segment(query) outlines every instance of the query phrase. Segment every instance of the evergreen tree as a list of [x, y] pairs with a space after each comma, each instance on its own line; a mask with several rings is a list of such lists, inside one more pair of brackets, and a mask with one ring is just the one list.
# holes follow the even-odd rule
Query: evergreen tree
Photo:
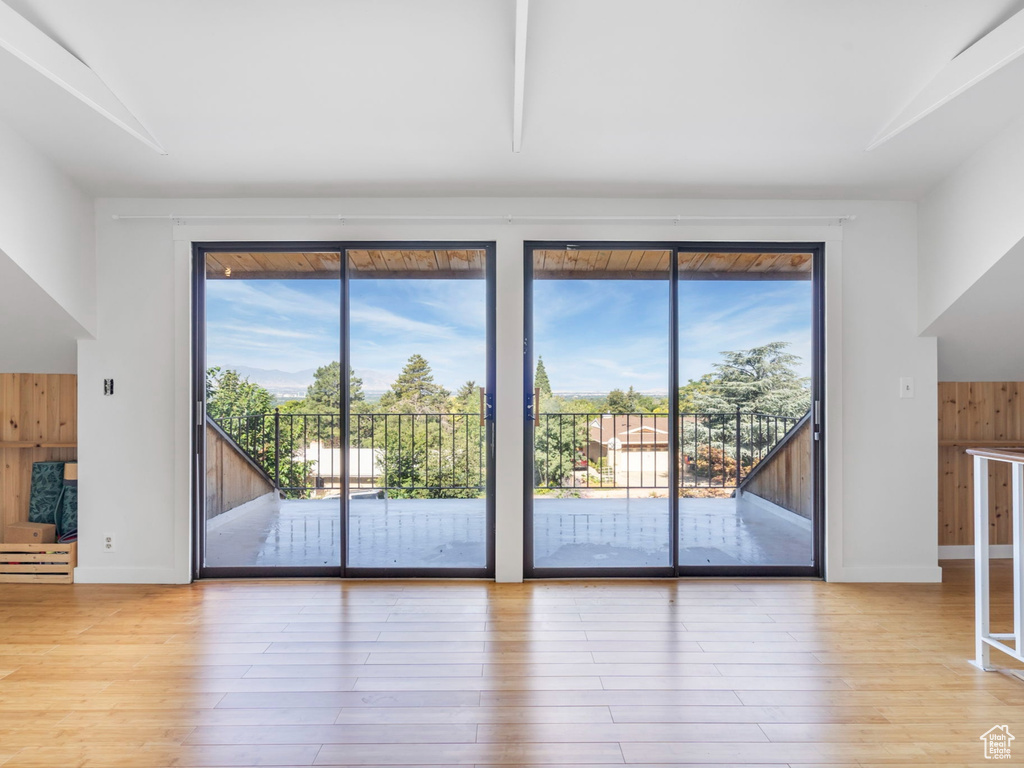
[[[340, 364], [337, 360], [326, 365], [319, 367], [314, 374], [314, 381], [307, 389], [306, 401], [311, 408], [317, 412], [334, 413], [341, 413], [341, 387]], [[350, 367], [349, 372], [349, 398], [352, 405], [364, 402], [365, 398], [362, 379], [354, 374]]]
[[723, 352], [723, 361], [714, 365], [715, 373], [710, 376], [707, 389], [696, 394], [694, 399], [699, 410], [710, 412], [732, 412], [737, 410], [791, 417], [801, 417], [810, 406], [810, 393], [807, 380], [798, 376], [794, 366], [800, 361], [799, 357], [785, 351], [790, 343], [779, 341], [746, 350]]
[[552, 390], [546, 369], [543, 362], [542, 357], [538, 357], [534, 380], [534, 386], [539, 389], [542, 396], [550, 397], [552, 394]]
[[460, 387], [455, 396], [456, 405], [460, 412], [465, 413], [474, 413], [479, 411], [479, 392], [475, 381], [469, 380]]
[[413, 354], [408, 360], [401, 373], [392, 385], [390, 390], [381, 397], [380, 404], [383, 410], [416, 413], [441, 413], [448, 407], [449, 391], [435, 383], [429, 363], [420, 354]]

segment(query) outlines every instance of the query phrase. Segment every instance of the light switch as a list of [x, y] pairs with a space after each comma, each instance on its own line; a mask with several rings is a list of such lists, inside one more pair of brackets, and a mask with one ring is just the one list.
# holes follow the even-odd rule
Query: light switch
[[902, 377], [900, 380], [900, 398], [914, 398], [914, 381], [912, 377]]

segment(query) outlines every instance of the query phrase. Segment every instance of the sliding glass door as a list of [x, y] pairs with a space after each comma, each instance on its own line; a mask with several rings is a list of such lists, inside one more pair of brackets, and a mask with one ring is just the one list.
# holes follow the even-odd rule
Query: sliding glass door
[[816, 270], [820, 273], [819, 249], [796, 246], [718, 246], [680, 245], [676, 255], [678, 423], [678, 571], [683, 574], [820, 575], [816, 538], [820, 531], [815, 501], [818, 434], [813, 405], [820, 398], [819, 333]]
[[493, 259], [489, 248], [392, 249], [369, 247], [348, 249], [348, 356], [352, 378], [350, 384], [347, 572], [352, 575], [486, 575], [492, 572], [493, 551], [491, 482], [493, 419], [489, 411], [494, 384], [490, 339], [493, 329], [490, 314]]
[[493, 573], [493, 245], [484, 243], [345, 243], [196, 245], [195, 249], [195, 318], [196, 576], [428, 575], [485, 576]]
[[821, 422], [821, 246], [778, 244], [553, 243], [527, 243], [526, 312], [526, 574], [533, 576], [598, 575], [821, 575]]
[[528, 334], [533, 354], [528, 367], [532, 374], [531, 414], [526, 445], [531, 447], [526, 491], [532, 504], [525, 565], [531, 573], [611, 574], [669, 570], [673, 564], [670, 501], [672, 487], [668, 398], [670, 269], [674, 252], [669, 249], [599, 249], [566, 247], [534, 248], [528, 254], [532, 330]]

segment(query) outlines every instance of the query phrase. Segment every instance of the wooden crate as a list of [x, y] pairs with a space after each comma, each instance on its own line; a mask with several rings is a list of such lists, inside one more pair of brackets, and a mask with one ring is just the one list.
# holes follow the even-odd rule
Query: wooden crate
[[0, 543], [0, 583], [56, 583], [67, 584], [73, 582], [73, 571], [77, 562], [77, 542], [67, 543], [38, 544], [32, 543]]

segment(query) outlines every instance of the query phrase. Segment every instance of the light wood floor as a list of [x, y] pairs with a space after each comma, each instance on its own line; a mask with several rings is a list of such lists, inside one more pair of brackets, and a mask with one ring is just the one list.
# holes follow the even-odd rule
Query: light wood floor
[[[979, 736], [996, 724], [1008, 724], [1024, 763], [1024, 682], [1005, 674], [979, 672], [964, 661], [972, 652], [972, 588], [969, 564], [948, 566], [944, 585], [843, 585], [804, 581], [625, 581], [545, 582], [512, 585], [466, 582], [208, 582], [186, 587], [118, 586], [0, 586], [0, 765], [10, 768], [205, 766], [490, 765], [745, 765], [749, 766], [986, 765]], [[1009, 571], [1000, 566], [997, 581], [1006, 586]]]

